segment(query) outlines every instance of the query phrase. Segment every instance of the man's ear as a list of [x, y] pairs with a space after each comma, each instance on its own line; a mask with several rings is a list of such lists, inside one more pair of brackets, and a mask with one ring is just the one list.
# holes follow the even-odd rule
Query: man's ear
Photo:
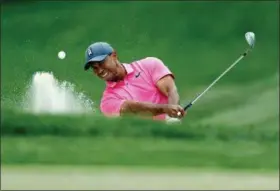
[[115, 51], [113, 53], [112, 51], [112, 56], [116, 61], [118, 59], [117, 52]]

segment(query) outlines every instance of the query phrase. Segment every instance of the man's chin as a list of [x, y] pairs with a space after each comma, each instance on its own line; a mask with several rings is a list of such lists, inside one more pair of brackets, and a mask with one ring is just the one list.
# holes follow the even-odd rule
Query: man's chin
[[121, 80], [117, 77], [115, 76], [111, 76], [113, 77], [109, 77], [103, 80], [111, 82], [117, 82]]
[[98, 76], [101, 80], [111, 82], [115, 82], [119, 81], [119, 78], [117, 76], [110, 74], [109, 74], [105, 77]]
[[116, 81], [115, 78], [111, 77], [108, 77], [104, 78], [100, 78], [103, 80], [109, 82], [115, 82]]

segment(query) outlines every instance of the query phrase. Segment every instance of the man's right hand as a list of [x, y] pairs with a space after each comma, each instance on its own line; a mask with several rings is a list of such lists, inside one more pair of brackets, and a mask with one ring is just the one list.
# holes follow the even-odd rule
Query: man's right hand
[[163, 109], [164, 113], [168, 115], [169, 117], [176, 118], [183, 118], [185, 114], [185, 112], [183, 108], [179, 105], [175, 105], [167, 104], [168, 105], [164, 105]]

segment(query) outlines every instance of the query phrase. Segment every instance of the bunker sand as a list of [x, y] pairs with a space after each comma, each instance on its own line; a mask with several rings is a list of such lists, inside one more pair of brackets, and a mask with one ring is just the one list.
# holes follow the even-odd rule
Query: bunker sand
[[8, 190], [14, 190], [18, 189], [25, 190], [48, 190], [60, 189], [75, 190], [81, 189], [86, 190], [102, 189], [100, 190], [119, 189], [159, 189], [163, 190], [174, 189], [212, 189], [235, 190], [239, 189], [270, 190], [275, 190], [279, 189], [279, 173], [253, 173], [231, 172], [206, 172], [190, 170], [154, 170], [128, 169], [124, 170], [120, 169], [109, 168], [105, 170], [95, 169], [82, 170], [76, 167], [60, 169], [56, 167], [46, 169], [14, 168], [7, 168], [3, 167], [1, 173], [1, 189]]

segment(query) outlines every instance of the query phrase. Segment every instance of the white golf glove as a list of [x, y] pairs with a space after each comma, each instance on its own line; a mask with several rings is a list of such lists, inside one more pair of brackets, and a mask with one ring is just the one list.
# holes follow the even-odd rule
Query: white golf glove
[[181, 120], [177, 118], [173, 118], [168, 116], [167, 114], [165, 119], [166, 123], [167, 124], [181, 124]]

